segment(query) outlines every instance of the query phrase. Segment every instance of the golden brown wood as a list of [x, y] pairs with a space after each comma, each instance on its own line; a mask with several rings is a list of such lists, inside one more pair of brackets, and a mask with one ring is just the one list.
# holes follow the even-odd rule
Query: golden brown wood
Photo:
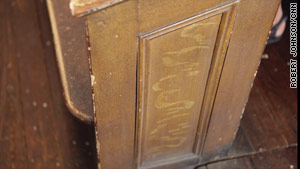
[[[155, 32], [142, 38], [140, 54], [142, 58], [140, 61], [140, 79], [138, 83], [144, 82], [140, 85], [139, 103], [140, 105], [138, 110], [141, 117], [139, 137], [138, 146], [138, 164], [145, 162], [145, 166], [158, 165], [161, 163], [179, 163], [185, 161], [198, 161], [193, 159], [197, 158], [199, 152], [204, 138], [207, 125], [205, 117], [209, 116], [210, 108], [210, 103], [214, 98], [216, 87], [219, 77], [218, 73], [213, 72], [219, 72], [223, 64], [224, 54], [223, 50], [226, 49], [227, 43], [224, 43], [224, 37], [228, 39], [228, 34], [231, 21], [229, 17], [233, 14], [234, 5], [229, 4], [176, 24]], [[177, 41], [180, 40], [182, 43], [169, 44], [165, 41]], [[165, 73], [169, 74], [157, 80], [157, 73], [161, 75]], [[218, 43], [216, 47], [213, 36], [217, 36], [218, 31]], [[208, 86], [206, 87], [208, 75], [208, 69], [212, 72], [209, 77]], [[204, 102], [203, 100], [205, 88], [209, 89], [206, 95]], [[195, 98], [189, 100], [183, 98]], [[200, 128], [196, 132], [198, 124]], [[218, 29], [223, 27], [222, 32]], [[201, 112], [201, 119], [198, 118]], [[156, 70], [161, 70], [155, 74]], [[203, 110], [200, 111], [202, 104]], [[174, 157], [175, 153], [179, 156]], [[213, 51], [216, 51], [213, 57]], [[214, 18], [218, 18], [217, 22]], [[214, 60], [212, 65], [210, 63]], [[221, 22], [222, 13], [223, 17]]]
[[136, 9], [137, 5], [136, 1], [130, 0], [119, 4], [111, 8], [108, 8], [92, 15], [88, 16], [88, 21], [91, 46], [91, 59], [92, 73], [95, 78], [93, 86], [94, 88], [94, 101], [96, 114], [96, 123], [98, 151], [102, 169], [131, 169], [134, 165], [134, 150], [135, 128], [136, 89], [137, 37], [137, 14]]
[[[257, 68], [260, 62], [261, 56], [265, 46], [269, 31], [271, 28], [273, 19], [280, 1], [274, 0], [274, 2], [257, 0], [253, 1], [242, 0], [240, 3], [234, 27], [232, 31], [232, 36], [228, 48], [226, 59], [222, 73], [217, 95], [214, 105], [205, 143], [202, 162], [218, 159], [227, 154], [229, 148], [231, 147], [232, 141], [235, 137], [239, 124], [243, 114], [244, 110], [256, 73]], [[265, 6], [269, 6], [266, 10]]]
[[[175, 0], [129, 0], [88, 16], [88, 24], [90, 37], [92, 73], [95, 78], [94, 86], [94, 96], [96, 119], [96, 129], [98, 133], [98, 150], [101, 167], [107, 169], [121, 168], [128, 169], [136, 168], [141, 169], [176, 169], [189, 168], [222, 157], [231, 145], [238, 127], [241, 115], [249, 93], [254, 76], [278, 3], [274, 3], [268, 11], [268, 15], [263, 14], [265, 2], [216, 0], [212, 1], [192, 0], [183, 1]], [[256, 34], [249, 39], [249, 33]], [[263, 18], [256, 21], [256, 17]]]
[[[25, 0], [13, 2], [9, 0], [2, 0], [0, 4], [0, 10], [3, 17], [0, 17], [0, 26], [0, 42], [3, 47], [0, 53], [0, 98], [0, 168], [40, 169], [66, 168], [70, 169], [81, 168], [94, 169], [93, 151], [94, 147], [92, 133], [93, 128], [83, 124], [71, 116], [63, 104], [62, 92], [56, 67], [52, 44], [50, 43], [51, 39], [44, 1]], [[296, 132], [297, 128], [297, 109], [296, 90], [290, 90], [288, 84], [289, 80], [288, 67], [284, 60], [288, 61], [287, 52], [281, 53], [283, 49], [288, 52], [288, 33], [284, 42], [285, 47], [276, 48], [273, 46], [265, 51], [270, 55], [270, 59], [262, 62], [261, 70], [258, 74], [259, 79], [253, 94], [261, 98], [253, 102], [247, 113], [249, 118], [243, 119], [248, 125], [245, 129], [246, 134], [255, 152], [262, 148], [266, 150], [285, 145], [287, 146], [297, 140]], [[256, 168], [291, 168], [297, 166], [296, 153], [297, 146], [256, 155], [250, 158]], [[226, 168], [233, 169], [235, 163], [227, 163], [222, 160], [219, 164], [208, 164], [207, 168]], [[33, 45], [35, 50], [31, 49]]]
[[[138, 110], [140, 115], [139, 125], [138, 158], [139, 166], [149, 166], [155, 161], [168, 160], [169, 155], [182, 154], [175, 159], [171, 159], [178, 161], [188, 154], [193, 155], [195, 138], [201, 105], [203, 98], [210, 65], [221, 18], [221, 14], [202, 20], [197, 17], [179, 24], [172, 25], [168, 28], [156, 31], [152, 34], [141, 37], [140, 48], [140, 76], [138, 84], [140, 89]], [[178, 41], [178, 43], [165, 43], [169, 41]]]
[[[170, 162], [197, 159], [194, 148], [195, 138], [201, 105], [196, 103], [201, 103], [204, 95], [205, 85], [208, 73], [219, 25], [221, 20], [221, 14], [199, 21], [202, 16], [187, 20], [183, 22], [141, 37], [140, 48], [140, 76], [138, 84], [140, 93], [138, 101], [139, 103], [138, 109], [140, 117], [138, 123], [139, 127], [138, 136], [138, 166], [142, 168], [148, 168], [166, 161]], [[166, 42], [179, 40], [178, 43], [171, 44]], [[177, 153], [178, 157], [174, 158]]]
[[88, 50], [88, 46], [86, 34], [85, 18], [73, 18], [71, 14], [69, 9], [68, 0], [47, 0], [48, 9], [50, 17], [52, 24], [52, 29], [54, 37], [54, 41], [56, 50], [56, 54], [65, 96], [66, 104], [73, 115], [82, 120], [88, 123], [93, 123], [94, 115], [93, 115], [91, 83], [89, 69], [88, 57], [89, 53]]

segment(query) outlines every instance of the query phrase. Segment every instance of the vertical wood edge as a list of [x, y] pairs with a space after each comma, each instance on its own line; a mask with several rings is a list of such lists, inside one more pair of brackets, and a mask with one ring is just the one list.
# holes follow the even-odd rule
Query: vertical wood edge
[[[98, 156], [101, 167], [107, 169], [113, 169], [117, 168], [130, 169], [134, 166], [135, 125], [136, 103], [136, 77], [137, 49], [132, 46], [136, 46], [138, 33], [137, 32], [137, 11], [132, 11], [132, 9], [137, 9], [137, 1], [125, 1], [125, 2], [98, 12], [91, 15], [87, 16], [91, 49], [91, 71], [94, 78], [93, 91], [94, 97], [96, 124]], [[110, 42], [109, 44], [105, 42]]]

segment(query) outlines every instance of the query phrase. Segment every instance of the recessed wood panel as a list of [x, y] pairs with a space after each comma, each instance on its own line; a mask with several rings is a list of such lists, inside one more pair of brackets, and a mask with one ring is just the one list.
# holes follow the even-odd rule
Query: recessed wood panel
[[143, 96], [141, 106], [143, 117], [141, 144], [141, 161], [148, 161], [157, 160], [166, 157], [172, 154], [192, 153], [195, 137], [196, 130], [200, 112], [201, 104], [203, 98], [216, 38], [221, 18], [221, 14], [209, 18], [166, 33], [159, 36], [158, 33], [143, 38], [142, 49], [143, 60], [142, 77], [140, 80], [144, 81], [143, 90]]
[[[137, 149], [137, 164], [138, 168], [159, 168], [169, 166], [179, 162], [187, 166], [192, 165], [197, 162], [205, 136], [205, 132], [207, 128], [207, 122], [217, 87], [218, 81], [223, 63], [226, 48], [229, 38], [229, 31], [232, 22], [231, 18], [233, 11], [232, 5], [225, 6], [204, 14], [193, 17], [142, 36], [140, 38], [139, 68], [138, 92]], [[181, 168], [177, 166], [172, 168]]]

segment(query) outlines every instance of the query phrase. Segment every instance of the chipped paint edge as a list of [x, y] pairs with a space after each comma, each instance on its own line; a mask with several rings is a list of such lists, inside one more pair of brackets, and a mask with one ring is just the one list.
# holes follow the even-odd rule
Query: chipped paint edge
[[98, 169], [101, 169], [100, 153], [100, 149], [99, 134], [97, 126], [96, 109], [95, 102], [94, 85], [96, 84], [96, 80], [95, 75], [94, 75], [92, 70], [91, 53], [91, 47], [89, 38], [89, 34], [88, 23], [86, 19], [85, 23], [86, 27], [86, 39], [88, 46], [88, 55], [89, 71], [91, 79], [92, 98], [93, 113], [94, 121], [93, 121], [95, 133], [96, 141], [97, 160], [97, 163]]
[[110, 2], [100, 3], [96, 1], [97, 2], [91, 3], [76, 3], [75, 0], [71, 0], [69, 4], [69, 7], [73, 16], [75, 17], [79, 17], [87, 15], [100, 10], [114, 5], [123, 2], [127, 0], [111, 0]]

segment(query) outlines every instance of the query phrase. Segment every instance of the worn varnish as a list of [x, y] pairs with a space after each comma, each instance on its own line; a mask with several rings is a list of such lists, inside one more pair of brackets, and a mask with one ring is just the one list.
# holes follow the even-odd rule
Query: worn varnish
[[92, 12], [106, 8], [121, 2], [126, 1], [124, 0], [70, 0], [70, 5], [69, 5], [73, 16], [80, 16], [88, 14]]
[[[138, 83], [140, 87], [139, 111], [141, 120], [139, 122], [139, 135], [138, 146], [140, 165], [149, 161], [161, 160], [171, 155], [178, 154], [186, 155], [196, 153], [194, 149], [195, 140], [200, 113], [201, 105], [204, 95], [204, 93], [215, 42], [217, 36], [218, 26], [221, 20], [221, 15], [217, 15], [207, 19], [193, 23], [183, 23], [178, 26], [171, 26], [166, 30], [159, 30], [154, 33], [141, 38], [141, 43], [140, 52], [141, 56], [140, 61], [140, 77]], [[169, 45], [166, 41], [175, 41], [179, 39], [179, 42]], [[196, 54], [201, 52], [201, 55]]]
[[[166, 161], [177, 163], [185, 161], [196, 161], [197, 157], [201, 150], [201, 146], [205, 135], [197, 134], [205, 132], [207, 127], [206, 118], [209, 114], [216, 87], [213, 83], [217, 85], [220, 72], [219, 71], [223, 64], [224, 55], [221, 54], [227, 43], [223, 43], [224, 38], [228, 38], [227, 34], [230, 30], [231, 16], [233, 16], [233, 6], [229, 5], [213, 11], [214, 12], [194, 17], [188, 20], [169, 26], [165, 29], [157, 30], [153, 33], [147, 34], [141, 38], [140, 52], [141, 56], [140, 60], [139, 97], [140, 97], [138, 110], [140, 115], [141, 120], [138, 125], [140, 129], [138, 143], [138, 159], [141, 166], [143, 161], [149, 166], [149, 158], [155, 161], [156, 165], [165, 158]], [[176, 38], [183, 42], [172, 45], [165, 45], [167, 40], [175, 41]], [[161, 70], [163, 71], [155, 73], [155, 70]], [[225, 28], [220, 32], [219, 27]], [[205, 92], [205, 88], [212, 90]], [[214, 72], [208, 76], [209, 71]], [[177, 158], [172, 157], [177, 153]], [[164, 76], [162, 72], [167, 72]], [[216, 41], [219, 43], [215, 46]]]
[[96, 125], [98, 149], [98, 153], [100, 160], [101, 168], [111, 169], [122, 168], [124, 169], [131, 168], [134, 164], [135, 120], [136, 98], [136, 67], [137, 60], [136, 56], [137, 52], [137, 25], [135, 24], [137, 20], [136, 1], [127, 1], [110, 8], [108, 8], [93, 15], [88, 16], [88, 22], [91, 47], [91, 59], [92, 73], [95, 78], [93, 86], [94, 90], [94, 100], [96, 115]]
[[[19, 1], [2, 0], [0, 4], [0, 106], [0, 169], [52, 169], [57, 168], [80, 169], [97, 169], [97, 162], [95, 150], [95, 139], [93, 127], [86, 125], [74, 118], [66, 108], [56, 62], [49, 19], [47, 14], [45, 1], [33, 1], [29, 0]], [[290, 59], [288, 55], [289, 49], [289, 34], [287, 30], [282, 41], [277, 44], [267, 47], [266, 51], [270, 57], [262, 61], [244, 116], [241, 122], [242, 129], [237, 133], [237, 137], [230, 152], [230, 160], [225, 156], [223, 161], [213, 161], [199, 169], [217, 169], [218, 167], [231, 169], [240, 164], [245, 164], [245, 157], [258, 169], [272, 168], [276, 169], [289, 168], [297, 168], [297, 144], [297, 94], [297, 89], [290, 89], [288, 83], [289, 79], [288, 66], [286, 62]], [[243, 169], [249, 167], [239, 165], [239, 169]], [[264, 152], [258, 152], [261, 147]], [[112, 162], [118, 162], [115, 158]], [[251, 156], [250, 152], [256, 154]], [[20, 75], [25, 76], [20, 79]]]
[[[91, 65], [92, 75], [95, 79], [93, 84], [96, 119], [96, 124], [98, 151], [101, 168], [121, 168], [128, 169], [135, 168], [186, 168], [209, 162], [226, 156], [236, 135], [238, 128], [264, 47], [279, 1], [272, 3], [266, 14], [263, 6], [270, 2], [262, 1], [229, 1], [223, 0], [209, 1], [171, 1], [147, 0], [136, 1], [132, 0], [123, 2], [92, 14], [87, 17], [91, 49]], [[249, 38], [248, 33], [256, 35]], [[251, 29], [246, 28], [251, 24]]]
[[[240, 1], [239, 11], [237, 15], [226, 57], [215, 102], [214, 105], [205, 144], [203, 155], [203, 162], [220, 158], [226, 155], [231, 146], [231, 140], [233, 140], [235, 136], [247, 102], [249, 93], [252, 86], [265, 44], [270, 29], [272, 25], [272, 21], [275, 15], [279, 2], [280, 1], [274, 1], [270, 5], [270, 1], [261, 1]], [[259, 8], [267, 5], [269, 8]]]

